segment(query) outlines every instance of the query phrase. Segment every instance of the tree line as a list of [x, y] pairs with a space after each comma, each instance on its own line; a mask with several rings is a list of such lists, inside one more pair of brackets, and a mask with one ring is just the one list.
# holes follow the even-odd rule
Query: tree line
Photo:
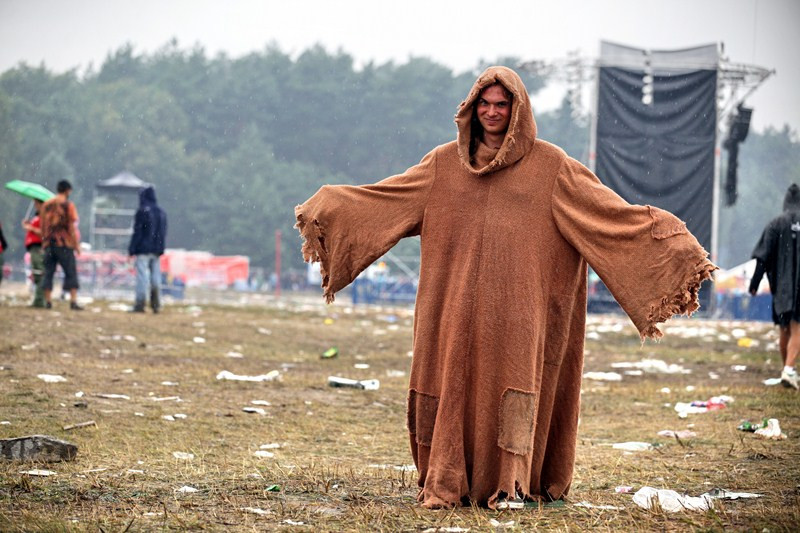
[[[183, 49], [174, 40], [152, 54], [137, 54], [130, 45], [111, 52], [97, 69], [56, 73], [46, 67], [21, 64], [0, 74], [0, 180], [25, 179], [54, 188], [58, 179], [69, 178], [75, 187], [73, 198], [81, 214], [81, 232], [88, 236], [90, 206], [95, 184], [126, 169], [156, 186], [159, 201], [171, 219], [167, 246], [249, 256], [253, 265], [267, 267], [273, 265], [275, 229], [284, 233], [284, 264], [300, 269], [299, 239], [293, 229], [293, 208], [326, 183], [366, 184], [407, 169], [433, 147], [456, 137], [453, 119], [457, 107], [486, 63], [478, 62], [473, 70], [458, 73], [425, 57], [413, 57], [403, 63], [368, 63], [358, 69], [351, 55], [314, 46], [294, 57], [274, 45], [242, 57], [210, 56], [201, 48]], [[751, 135], [740, 151], [741, 202], [721, 218], [721, 232], [740, 236], [767, 222], [759, 219], [777, 213], [782, 193], [791, 181], [800, 181], [800, 146], [795, 133], [786, 128]], [[535, 114], [541, 137], [563, 147], [570, 155], [586, 162], [589, 133], [587, 118], [565, 98], [557, 110]], [[0, 195], [0, 217], [15, 258], [23, 254], [19, 224], [27, 204], [8, 191]], [[721, 244], [731, 261], [749, 253], [753, 243], [732, 243], [722, 235]], [[546, 86], [548, 79], [522, 72], [536, 109], [536, 93]], [[743, 205], [750, 220], [752, 225], [735, 214]], [[505, 57], [492, 63], [514, 65], [519, 60]]]

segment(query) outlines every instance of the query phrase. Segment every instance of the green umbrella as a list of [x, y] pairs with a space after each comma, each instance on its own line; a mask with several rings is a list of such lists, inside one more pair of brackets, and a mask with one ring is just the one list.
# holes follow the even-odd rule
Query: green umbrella
[[13, 180], [5, 184], [6, 188], [15, 192], [25, 197], [38, 200], [45, 201], [56, 195], [40, 184], [19, 180]]

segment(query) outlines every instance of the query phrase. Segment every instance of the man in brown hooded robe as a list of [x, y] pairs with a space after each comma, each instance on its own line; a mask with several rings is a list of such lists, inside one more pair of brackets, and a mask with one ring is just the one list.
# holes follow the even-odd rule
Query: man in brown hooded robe
[[491, 67], [481, 74], [456, 114], [457, 140], [437, 147], [404, 173], [367, 186], [325, 186], [295, 210], [306, 260], [321, 262], [322, 284], [327, 301], [404, 237], [421, 235], [421, 266], [414, 325], [413, 356], [407, 410], [412, 455], [419, 473], [419, 500], [430, 509], [472, 501], [494, 508], [504, 499], [554, 500], [566, 496], [571, 485], [575, 455], [584, 346], [588, 263], [599, 274], [644, 338], [662, 336], [656, 325], [675, 315], [696, 311], [699, 285], [716, 269], [701, 246], [676, 216], [654, 207], [630, 205], [601, 183], [590, 171], [559, 148], [538, 138], [528, 94], [519, 76], [507, 67]]

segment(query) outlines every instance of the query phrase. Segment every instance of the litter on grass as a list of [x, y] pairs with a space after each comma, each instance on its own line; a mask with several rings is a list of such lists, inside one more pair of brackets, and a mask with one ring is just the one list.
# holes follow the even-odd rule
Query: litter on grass
[[619, 486], [615, 487], [615, 492], [618, 493], [629, 493], [633, 491], [633, 487], [631, 486]]
[[331, 347], [323, 352], [320, 357], [324, 359], [329, 359], [336, 358], [339, 354], [339, 350], [335, 347]]
[[362, 380], [357, 380], [335, 376], [329, 376], [328, 380], [328, 384], [330, 387], [345, 388], [352, 388], [366, 390], [378, 390], [380, 386], [380, 382], [376, 379]]
[[642, 370], [647, 373], [683, 374], [690, 374], [691, 370], [676, 364], [667, 364], [664, 360], [650, 359], [644, 359], [637, 362], [616, 362], [611, 364], [612, 368], [633, 368]]
[[193, 460], [195, 456], [191, 453], [185, 452], [181, 452], [177, 451], [172, 454], [176, 459], [185, 460]]
[[67, 379], [62, 376], [58, 375], [42, 374], [38, 374], [37, 377], [42, 380], [48, 383], [54, 383], [67, 382]]
[[585, 501], [581, 501], [573, 505], [576, 507], [580, 507], [585, 508], [607, 510], [622, 510], [625, 508], [611, 505], [603, 505], [593, 504]]
[[768, 426], [768, 418], [763, 418], [761, 422], [752, 422], [748, 420], [743, 420], [741, 424], [737, 428], [738, 430], [743, 431], [750, 432], [754, 432], [759, 429], [764, 428]]
[[676, 431], [672, 430], [663, 430], [656, 433], [660, 436], [670, 438], [677, 438], [683, 440], [694, 438], [698, 435], [694, 432], [689, 430], [680, 430]]
[[93, 395], [96, 397], [107, 399], [115, 399], [130, 400], [130, 397], [126, 395], [122, 394], [115, 394], [99, 393]]
[[416, 471], [416, 466], [412, 464], [406, 465], [400, 465], [378, 464], [370, 464], [367, 468], [388, 469], [392, 469], [400, 471]]
[[171, 396], [167, 397], [151, 397], [150, 400], [159, 402], [168, 401], [182, 402], [183, 400], [178, 396]]
[[193, 342], [199, 344], [205, 343], [206, 341], [206, 339], [202, 337], [196, 336], [194, 337], [193, 338]]
[[75, 429], [93, 426], [93, 427], [97, 427], [97, 423], [93, 420], [89, 421], [83, 422], [65, 426], [63, 426], [63, 430], [68, 431]]
[[689, 414], [699, 414], [711, 411], [725, 408], [727, 404], [733, 402], [733, 397], [723, 395], [721, 396], [715, 396], [706, 401], [693, 401], [689, 403], [681, 402], [677, 402], [674, 408], [677, 413], [678, 411], [679, 416], [684, 417]]
[[653, 449], [654, 447], [651, 443], [630, 441], [632, 442], [617, 443], [613, 444], [612, 448], [628, 451], [648, 451]]
[[244, 356], [243, 354], [237, 351], [230, 351], [225, 354], [225, 356], [231, 358], [243, 358]]
[[759, 429], [755, 430], [755, 435], [765, 438], [769, 439], [778, 440], [786, 439], [787, 437], [781, 430], [778, 419], [769, 419], [767, 422], [767, 427], [763, 427]]
[[501, 522], [495, 519], [490, 519], [490, 523], [493, 527], [498, 528], [513, 527], [515, 522], [511, 520], [505, 522]]
[[272, 512], [267, 510], [264, 510], [259, 508], [245, 507], [244, 507], [240, 509], [245, 512], [265, 516], [263, 515], [268, 515], [272, 514]]
[[778, 385], [782, 382], [780, 377], [776, 378], [770, 378], [763, 380], [763, 384], [767, 386], [773, 386]]
[[276, 370], [273, 370], [263, 375], [250, 376], [244, 375], [237, 375], [226, 370], [223, 370], [217, 374], [216, 379], [219, 380], [244, 381], [253, 382], [264, 382], [273, 381], [280, 378], [280, 372]]
[[588, 372], [583, 375], [584, 379], [589, 379], [597, 381], [612, 381], [617, 382], [622, 380], [622, 375], [616, 372]]
[[763, 496], [762, 494], [742, 492], [734, 492], [719, 488], [715, 488], [703, 495], [715, 499], [733, 500], [742, 499], [758, 498]]
[[263, 400], [252, 400], [250, 403], [254, 405], [266, 406], [270, 406], [272, 405], [269, 401]]
[[257, 414], [262, 415], [267, 415], [266, 411], [262, 408], [258, 407], [245, 407], [241, 410], [247, 413]]
[[646, 509], [652, 509], [657, 506], [667, 512], [678, 512], [683, 510], [700, 511], [706, 511], [713, 507], [713, 499], [706, 495], [695, 497], [682, 495], [673, 490], [663, 489], [656, 489], [652, 487], [642, 487], [633, 495], [633, 501], [639, 506]]
[[56, 472], [54, 471], [39, 469], [35, 469], [31, 470], [25, 471], [20, 471], [20, 473], [32, 476], [43, 477], [51, 476], [52, 475], [56, 475]]
[[193, 487], [189, 486], [183, 486], [178, 489], [176, 489], [176, 492], [183, 493], [194, 493], [199, 492], [199, 490]]
[[278, 449], [282, 446], [278, 443], [270, 443], [268, 444], [263, 444], [258, 447], [262, 450], [274, 449]]

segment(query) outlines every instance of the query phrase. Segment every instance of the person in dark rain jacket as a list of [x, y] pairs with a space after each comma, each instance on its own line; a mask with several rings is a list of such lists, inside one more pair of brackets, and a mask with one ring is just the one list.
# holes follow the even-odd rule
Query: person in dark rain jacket
[[161, 281], [160, 256], [164, 254], [167, 229], [167, 217], [164, 211], [158, 206], [154, 187], [148, 186], [139, 193], [140, 204], [134, 218], [134, 230], [129, 247], [129, 255], [135, 259], [136, 281], [135, 303], [132, 312], [144, 312], [146, 300], [147, 287], [150, 286], [150, 304], [154, 313], [158, 313], [160, 309], [160, 285]]
[[756, 269], [750, 283], [749, 291], [751, 295], [755, 295], [764, 273], [766, 272], [773, 298], [773, 320], [780, 328], [780, 350], [784, 366], [781, 377], [781, 382], [784, 386], [798, 389], [798, 376], [794, 366], [797, 355], [800, 350], [800, 289], [800, 238], [800, 187], [793, 183], [788, 189], [784, 200], [783, 213], [769, 222], [751, 256], [757, 260]]

